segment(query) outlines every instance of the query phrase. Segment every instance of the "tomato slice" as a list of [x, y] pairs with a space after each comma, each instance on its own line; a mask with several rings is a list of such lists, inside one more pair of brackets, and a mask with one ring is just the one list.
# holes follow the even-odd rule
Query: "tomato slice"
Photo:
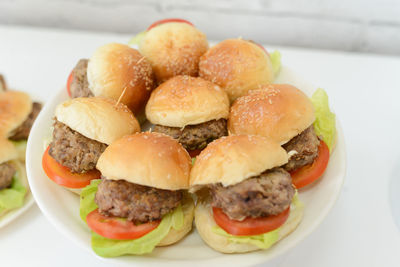
[[60, 164], [53, 158], [49, 154], [49, 146], [43, 155], [42, 160], [42, 166], [44, 171], [49, 178], [59, 185], [64, 186], [70, 188], [82, 188], [90, 184], [90, 181], [94, 179], [100, 179], [100, 172], [97, 170], [93, 170], [86, 173], [81, 174], [77, 173], [73, 173], [66, 167]]
[[69, 96], [71, 97], [71, 92], [70, 88], [73, 78], [73, 72], [72, 70], [70, 74], [69, 74], [66, 87], [67, 87], [67, 91]]
[[247, 218], [242, 221], [232, 220], [219, 208], [213, 207], [213, 214], [215, 222], [223, 229], [228, 233], [233, 235], [240, 236], [256, 235], [266, 233], [278, 228], [285, 223], [289, 216], [290, 210], [290, 205], [286, 210], [279, 214], [266, 217], [252, 218], [251, 217]]
[[88, 225], [93, 231], [102, 236], [107, 238], [121, 240], [128, 240], [140, 238], [153, 230], [158, 227], [161, 221], [154, 221], [137, 225], [134, 223], [125, 219], [116, 217], [110, 217], [103, 215], [97, 209], [88, 214], [86, 220]]
[[329, 154], [329, 149], [324, 141], [320, 140], [320, 144], [318, 150], [318, 155], [312, 164], [302, 167], [292, 172], [291, 171], [292, 181], [293, 185], [297, 188], [301, 188], [313, 182], [322, 176], [328, 164], [330, 155]]
[[173, 22], [177, 22], [189, 24], [189, 25], [194, 26], [192, 23], [186, 20], [177, 18], [171, 18], [167, 19], [163, 19], [155, 22], [148, 27], [147, 30], [148, 31], [157, 26], [166, 23]]
[[197, 149], [193, 150], [188, 150], [188, 152], [191, 158], [197, 157], [200, 153], [201, 153], [202, 149]]

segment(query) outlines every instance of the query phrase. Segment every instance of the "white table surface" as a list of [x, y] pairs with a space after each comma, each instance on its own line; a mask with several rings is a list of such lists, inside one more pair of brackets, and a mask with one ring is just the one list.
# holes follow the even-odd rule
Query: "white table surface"
[[[322, 224], [307, 238], [296, 247], [281, 257], [263, 266], [297, 267], [308, 266], [400, 266], [400, 233], [393, 219], [390, 207], [389, 188], [391, 184], [400, 184], [400, 147], [399, 143], [400, 131], [400, 58], [369, 55], [298, 49], [279, 47], [284, 64], [294, 69], [316, 85], [326, 89], [336, 113], [342, 124], [345, 135], [348, 157], [348, 169], [343, 190], [335, 206]], [[80, 58], [89, 57], [97, 46], [113, 41], [126, 42], [130, 37], [124, 35], [61, 31], [0, 26], [0, 73], [4, 74], [10, 86], [31, 93], [34, 98], [46, 101], [52, 93], [64, 86], [69, 72]], [[84, 266], [107, 266], [104, 261], [79, 248], [66, 237], [58, 233], [34, 205], [30, 210], [9, 225], [0, 230], [0, 262], [1, 266]], [[400, 209], [400, 192], [397, 197], [398, 209]]]

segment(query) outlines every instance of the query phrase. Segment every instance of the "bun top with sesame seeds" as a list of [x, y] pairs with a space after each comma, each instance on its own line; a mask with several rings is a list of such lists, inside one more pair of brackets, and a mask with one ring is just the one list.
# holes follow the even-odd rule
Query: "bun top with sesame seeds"
[[97, 162], [97, 168], [105, 179], [116, 180], [124, 180], [133, 183], [146, 186], [154, 187], [159, 189], [174, 190], [188, 189], [189, 185], [189, 177], [191, 166], [191, 158], [185, 149], [176, 141], [172, 137], [159, 133], [144, 132], [126, 136], [114, 142], [108, 146]]
[[300, 90], [293, 86], [286, 84], [275, 84], [273, 85], [267, 85], [251, 91], [246, 95], [239, 98], [233, 103], [229, 117], [228, 124], [228, 129], [230, 134], [249, 134], [265, 136], [280, 144], [284, 144], [310, 126], [315, 120], [314, 108], [310, 99]]
[[198, 124], [212, 120], [217, 120], [222, 118], [227, 119], [229, 114], [229, 100], [226, 92], [216, 85], [204, 79], [187, 76], [176, 76], [162, 84], [154, 90], [146, 106], [146, 116], [151, 123], [172, 127], [184, 127], [188, 125], [193, 125]]
[[242, 135], [231, 136], [223, 137], [209, 144], [200, 154], [196, 159], [190, 175], [190, 184], [192, 192], [196, 191], [205, 185], [220, 183], [225, 187], [239, 183], [249, 178], [260, 174], [265, 171], [282, 165], [288, 162], [288, 156], [285, 150], [278, 144], [262, 136]]
[[147, 59], [136, 50], [127, 45], [115, 43], [111, 43], [100, 47], [96, 50], [90, 59], [88, 64], [87, 73], [89, 88], [95, 96], [99, 96], [111, 98], [120, 101], [125, 104], [137, 115], [142, 111], [148, 99], [153, 88], [154, 83], [153, 78], [154, 78], [151, 66]]
[[271, 60], [266, 52], [256, 44], [242, 39], [229, 39], [223, 41], [212, 47], [201, 57], [199, 65], [199, 76], [217, 84], [223, 88], [228, 93], [231, 103], [237, 98], [245, 94], [251, 89], [257, 88], [259, 85], [270, 84], [273, 80], [273, 72]]
[[139, 51], [148, 59], [152, 66], [158, 83], [163, 82], [177, 75], [183, 75], [198, 76], [198, 66], [200, 58], [208, 49], [208, 42], [205, 34], [200, 31], [193, 26], [185, 23], [169, 22], [157, 26], [148, 30], [139, 44]]
[[136, 132], [140, 132], [140, 126], [134, 115], [127, 106], [112, 99], [100, 97], [95, 97], [85, 98], [81, 97], [65, 101], [57, 106], [55, 114], [57, 120], [66, 125], [73, 130], [89, 138], [105, 144], [109, 144], [123, 136], [131, 134]]

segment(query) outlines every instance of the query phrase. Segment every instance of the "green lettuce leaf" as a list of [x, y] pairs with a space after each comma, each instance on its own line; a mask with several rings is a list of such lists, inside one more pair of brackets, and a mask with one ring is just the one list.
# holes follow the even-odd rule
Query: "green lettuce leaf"
[[9, 210], [21, 207], [24, 203], [25, 196], [27, 192], [27, 188], [23, 185], [21, 181], [20, 173], [21, 172], [17, 171], [13, 178], [13, 180], [10, 188], [7, 188], [0, 190], [0, 212], [2, 212], [6, 210]]
[[[174, 211], [164, 216], [158, 227], [149, 233], [135, 240], [119, 240], [109, 239], [92, 232], [92, 248], [97, 255], [104, 257], [115, 257], [129, 254], [140, 255], [152, 252], [155, 247], [169, 232], [171, 228], [178, 230], [183, 227], [184, 219], [183, 211], [181, 206], [178, 206]], [[97, 206], [94, 201], [95, 194], [97, 191], [97, 187], [101, 180], [93, 180], [90, 185], [89, 185], [82, 190], [80, 206], [80, 215], [82, 220], [86, 221], [86, 218], [89, 213], [97, 208]]]
[[128, 44], [131, 45], [139, 45], [141, 41], [145, 35], [147, 31], [144, 31], [139, 33], [129, 40]]
[[329, 104], [328, 96], [326, 92], [322, 89], [318, 88], [314, 93], [311, 98], [311, 100], [314, 106], [315, 110], [316, 119], [314, 123], [314, 128], [317, 135], [322, 137], [323, 140], [327, 145], [330, 151], [331, 152], [335, 142], [336, 136], [336, 118], [335, 114], [330, 111]]
[[101, 181], [101, 179], [95, 179], [97, 180], [92, 180], [90, 184], [84, 188], [82, 190], [80, 196], [80, 216], [83, 221], [86, 222], [86, 218], [89, 213], [98, 208], [98, 207], [94, 200], [98, 187]]
[[[212, 228], [213, 233], [226, 237], [227, 237], [230, 242], [239, 243], [243, 243], [255, 245], [261, 249], [267, 249], [277, 242], [279, 238], [279, 232], [281, 228], [280, 227], [272, 231], [262, 234], [258, 235], [246, 236], [235, 236], [228, 233], [217, 225]], [[292, 200], [292, 204], [296, 210], [303, 206], [303, 203], [298, 200], [297, 190]]]
[[281, 55], [279, 51], [275, 50], [274, 52], [270, 53], [270, 57], [272, 65], [274, 76], [274, 77], [278, 77], [277, 76], [281, 68]]

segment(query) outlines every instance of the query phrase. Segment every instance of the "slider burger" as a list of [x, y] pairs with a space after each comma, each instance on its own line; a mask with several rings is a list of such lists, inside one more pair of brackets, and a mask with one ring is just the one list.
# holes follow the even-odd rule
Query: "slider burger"
[[[327, 144], [320, 138], [317, 135], [313, 125], [316, 119], [313, 103], [303, 92], [293, 86], [285, 84], [263, 85], [260, 89], [250, 91], [248, 94], [239, 98], [233, 103], [229, 117], [228, 125], [229, 133], [234, 135], [239, 134], [259, 135], [264, 136], [282, 145], [285, 150], [289, 153], [290, 157], [289, 162], [284, 165], [284, 169], [292, 174], [294, 184], [297, 189], [309, 184], [317, 179], [321, 177], [327, 166], [329, 159], [329, 150]], [[333, 126], [332, 131], [336, 131]]]
[[28, 184], [27, 180], [24, 166], [18, 158], [18, 152], [13, 144], [8, 140], [4, 138], [0, 138], [0, 216], [2, 216], [9, 211], [21, 207], [24, 203], [25, 197], [28, 190]]
[[221, 138], [209, 144], [196, 159], [190, 175], [191, 192], [197, 192], [199, 197], [195, 211], [195, 221], [196, 227], [201, 237], [211, 248], [224, 253], [241, 253], [268, 248], [292, 232], [301, 221], [303, 210], [302, 204], [297, 200], [296, 192], [292, 185], [290, 174], [281, 167], [288, 162], [288, 156], [286, 152], [280, 145], [260, 136], [237, 135]]
[[208, 42], [205, 34], [194, 27], [190, 22], [180, 19], [166, 19], [152, 24], [144, 34], [139, 42], [139, 51], [149, 60], [155, 74], [157, 82], [161, 83], [177, 75], [183, 75], [198, 76], [198, 68], [200, 57], [208, 50]]
[[100, 47], [95, 51], [90, 60], [85, 59], [81, 59], [71, 73], [68, 79], [67, 88], [69, 94], [72, 98], [79, 97], [87, 97], [98, 96], [111, 98], [115, 100], [119, 100], [126, 105], [137, 115], [142, 111], [148, 99], [153, 88], [153, 76], [152, 69], [147, 59], [136, 50], [127, 45], [115, 43], [111, 43]]
[[156, 133], [146, 132], [126, 136], [112, 143], [99, 158], [97, 166], [102, 175], [102, 180], [95, 180], [82, 191], [80, 213], [82, 218], [92, 231], [92, 248], [99, 255], [105, 257], [112, 257], [130, 254], [138, 255], [151, 252], [157, 246], [165, 246], [178, 242], [191, 230], [194, 213], [194, 203], [190, 195], [186, 191], [189, 187], [189, 180], [191, 161], [188, 154], [180, 144], [167, 135]]
[[228, 135], [227, 128], [227, 118], [229, 114], [229, 100], [227, 94], [218, 86], [201, 78], [197, 78], [188, 76], [176, 76], [162, 84], [154, 90], [146, 106], [146, 116], [149, 121], [154, 124], [154, 132], [160, 132], [171, 136], [180, 143], [189, 153], [193, 157], [197, 156], [200, 152], [207, 144], [220, 137]]
[[227, 92], [231, 102], [237, 98], [247, 93], [250, 89], [254, 89], [263, 84], [270, 84], [274, 78], [274, 73], [273, 68], [269, 54], [260, 46], [253, 42], [240, 39], [229, 39], [223, 41], [212, 47], [200, 58], [199, 69], [199, 76], [218, 85]]
[[26, 143], [32, 126], [41, 109], [42, 105], [37, 102], [33, 102], [28, 94], [18, 91], [5, 91], [0, 93], [0, 137], [8, 138], [13, 143], [17, 150], [19, 159], [25, 162]]
[[133, 114], [125, 105], [108, 98], [93, 97], [91, 98], [77, 98], [63, 102], [57, 106], [55, 114], [54, 130], [52, 135], [53, 139], [43, 155], [42, 162], [43, 168], [48, 177], [56, 183], [79, 194], [80, 189], [89, 184], [91, 180], [100, 178], [100, 174], [96, 169], [96, 165], [99, 157], [109, 144], [123, 136], [140, 131], [140, 126]]

